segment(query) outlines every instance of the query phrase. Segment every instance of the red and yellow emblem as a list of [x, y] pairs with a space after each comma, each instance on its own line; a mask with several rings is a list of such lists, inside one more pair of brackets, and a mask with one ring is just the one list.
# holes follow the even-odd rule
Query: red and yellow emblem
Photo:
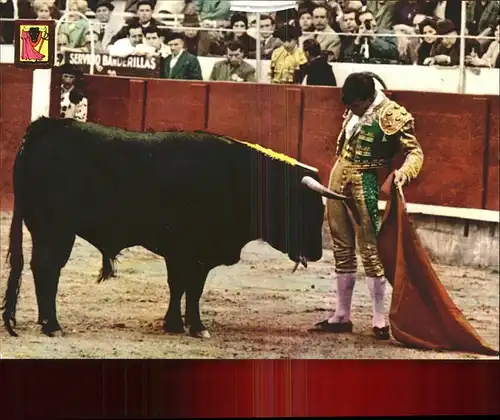
[[36, 20], [21, 20], [15, 22], [15, 64], [17, 67], [44, 68], [51, 68], [54, 63], [54, 43], [55, 21], [51, 20], [46, 21]]

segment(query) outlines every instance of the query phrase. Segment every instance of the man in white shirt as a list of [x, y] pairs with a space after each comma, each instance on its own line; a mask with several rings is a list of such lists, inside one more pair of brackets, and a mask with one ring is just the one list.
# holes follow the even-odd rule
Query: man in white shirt
[[170, 48], [163, 42], [165, 38], [161, 29], [154, 27], [149, 27], [144, 30], [144, 42], [146, 46], [150, 48], [150, 55], [164, 58], [171, 54]]
[[137, 22], [131, 22], [128, 26], [128, 37], [117, 40], [114, 44], [108, 46], [108, 52], [111, 56], [122, 57], [126, 57], [132, 55], [147, 55], [152, 52], [150, 47], [143, 43], [144, 31], [141, 25]]

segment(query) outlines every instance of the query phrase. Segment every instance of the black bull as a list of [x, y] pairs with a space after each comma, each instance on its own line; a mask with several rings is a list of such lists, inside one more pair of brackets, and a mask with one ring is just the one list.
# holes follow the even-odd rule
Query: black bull
[[[260, 238], [296, 262], [318, 261], [322, 256], [322, 226], [324, 211], [322, 196], [334, 199], [345, 198], [322, 187], [315, 171], [303, 164], [295, 164], [232, 139], [205, 132], [178, 132], [140, 133], [71, 120], [57, 120], [41, 117], [28, 127], [14, 164], [14, 212], [11, 225], [8, 257], [11, 266], [3, 308], [3, 322], [11, 335], [15, 336], [15, 314], [24, 263], [22, 248], [23, 220], [32, 238], [31, 269], [33, 273], [38, 307], [38, 322], [47, 336], [62, 330], [56, 317], [56, 297], [61, 269], [67, 264], [77, 234], [102, 252], [102, 267], [98, 282], [114, 276], [114, 261], [123, 248], [141, 246], [165, 258], [170, 296], [169, 305], [164, 320], [164, 331], [182, 333], [186, 325], [194, 336], [209, 336], [200, 318], [199, 302], [209, 270], [220, 265], [232, 265], [240, 260], [241, 249], [249, 242]], [[181, 315], [181, 299], [186, 292], [185, 323]]]

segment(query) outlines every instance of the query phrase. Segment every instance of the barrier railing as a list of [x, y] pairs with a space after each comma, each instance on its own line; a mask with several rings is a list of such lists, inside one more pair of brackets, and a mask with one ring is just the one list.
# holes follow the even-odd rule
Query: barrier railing
[[[467, 67], [465, 58], [466, 50], [465, 42], [469, 39], [484, 40], [496, 40], [496, 36], [480, 36], [466, 35], [467, 7], [466, 2], [461, 2], [461, 26], [459, 35], [435, 35], [436, 39], [455, 38], [460, 40], [459, 74], [457, 90], [458, 93], [465, 93], [465, 87], [466, 71]], [[182, 31], [190, 30], [203, 31], [222, 34], [229, 33], [236, 33], [238, 30], [221, 26], [208, 27], [203, 25], [195, 27], [183, 25], [184, 15], [158, 13], [154, 13], [153, 17], [162, 23], [159, 28]], [[249, 27], [246, 32], [251, 36], [256, 38], [256, 79], [259, 83], [263, 83], [261, 75], [262, 67], [261, 46], [260, 40], [262, 35], [274, 33], [273, 31], [257, 30], [260, 26], [260, 14], [257, 12], [256, 17], [255, 27]], [[88, 10], [85, 14], [78, 12], [69, 12], [69, 2], [67, 2], [65, 12], [58, 21], [57, 27], [59, 31], [60, 23], [64, 18], [67, 22], [67, 17], [73, 15], [77, 15], [87, 20], [90, 30], [95, 22], [94, 18], [96, 13]], [[385, 33], [378, 33], [370, 34], [371, 37], [391, 37], [398, 38], [402, 37], [410, 39], [412, 38], [423, 39], [425, 35], [414, 33], [403, 34], [392, 31]], [[91, 37], [91, 71], [93, 75], [95, 59], [94, 38]], [[13, 0], [14, 8], [14, 18], [4, 18], [0, 19], [6, 21], [12, 21], [18, 19], [18, 0]], [[113, 12], [114, 16], [124, 17], [124, 24], [126, 19], [136, 15], [129, 12]], [[357, 37], [358, 33], [334, 33], [340, 37]], [[326, 34], [323, 32], [319, 31], [307, 32], [308, 35]], [[169, 24], [165, 24], [167, 20]]]

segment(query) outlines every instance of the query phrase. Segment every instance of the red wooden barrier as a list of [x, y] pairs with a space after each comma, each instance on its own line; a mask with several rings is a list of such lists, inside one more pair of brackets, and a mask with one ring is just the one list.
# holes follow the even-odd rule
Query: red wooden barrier
[[10, 209], [12, 205], [12, 170], [14, 159], [25, 130], [29, 123], [31, 118], [32, 87], [33, 75], [32, 70], [19, 69], [9, 64], [0, 64], [1, 85], [0, 86], [0, 210]]
[[202, 130], [206, 128], [206, 117], [208, 102], [207, 84], [202, 82], [196, 83], [172, 80], [149, 80], [147, 83], [147, 90], [145, 110], [145, 130], [152, 129], [156, 131], [173, 129], [186, 130]]
[[398, 91], [395, 95], [395, 100], [402, 104], [416, 117], [416, 133], [424, 151], [424, 165], [420, 175], [414, 184], [404, 190], [408, 202], [457, 207], [482, 208], [483, 180], [483, 163], [486, 141], [488, 118], [488, 100], [483, 98], [467, 95], [422, 92]]
[[335, 152], [337, 144], [337, 138], [342, 122], [342, 116], [344, 112], [344, 108], [341, 102], [341, 90], [332, 88], [322, 87], [304, 87], [302, 139], [300, 146], [300, 154], [301, 160], [305, 163], [318, 168], [320, 177], [323, 183], [327, 184], [332, 166], [335, 161]]
[[301, 120], [301, 87], [285, 87], [273, 85], [265, 85], [225, 82], [227, 83], [211, 83], [209, 88], [208, 115], [208, 130], [267, 147], [295, 158], [298, 158]]
[[499, 183], [500, 161], [499, 144], [500, 138], [499, 134], [500, 126], [500, 101], [498, 96], [490, 96], [489, 121], [488, 129], [489, 133], [489, 140], [487, 152], [485, 159], [485, 166], [487, 171], [486, 182], [486, 187], [485, 208], [491, 210], [500, 210], [499, 199], [499, 193], [500, 181]]

